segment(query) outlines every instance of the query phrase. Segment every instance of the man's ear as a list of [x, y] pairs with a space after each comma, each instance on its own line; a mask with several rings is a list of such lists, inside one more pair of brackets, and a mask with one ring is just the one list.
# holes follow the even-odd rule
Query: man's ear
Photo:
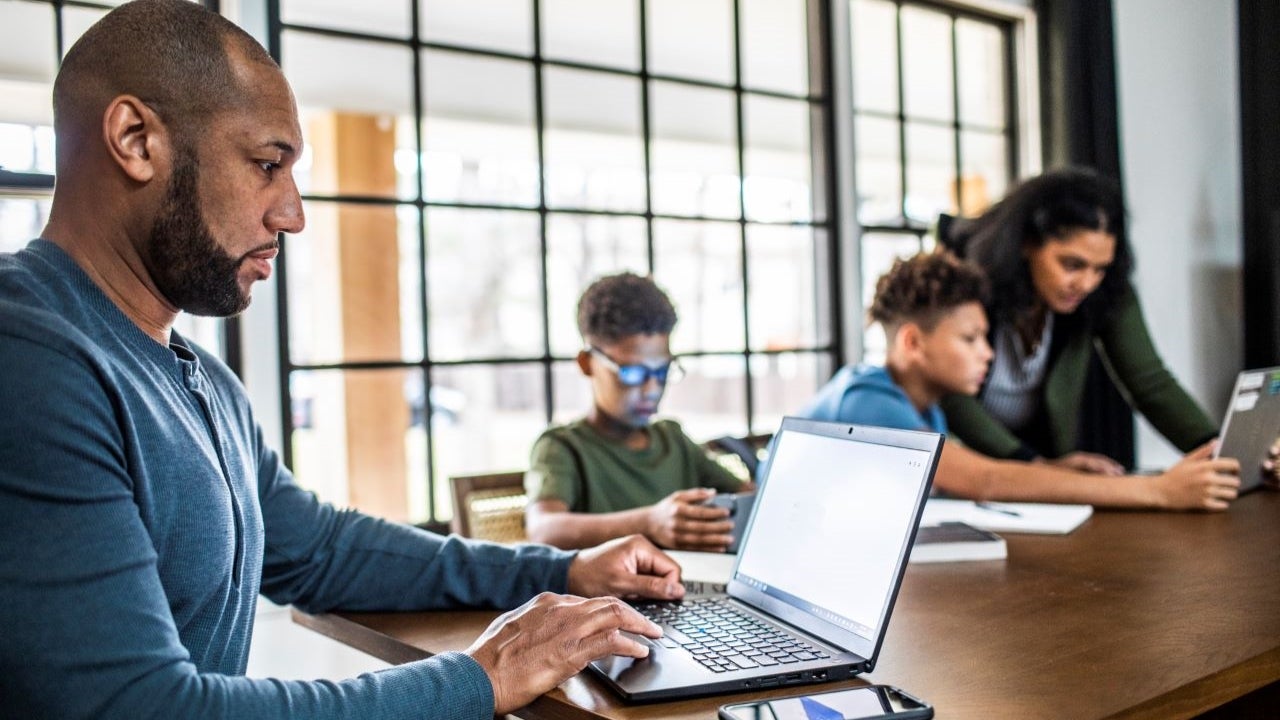
[[170, 144], [169, 131], [155, 112], [136, 96], [122, 95], [113, 99], [108, 105], [103, 115], [103, 136], [108, 154], [127, 176], [139, 183], [146, 183], [153, 179], [160, 170], [161, 165], [167, 166], [170, 159]]

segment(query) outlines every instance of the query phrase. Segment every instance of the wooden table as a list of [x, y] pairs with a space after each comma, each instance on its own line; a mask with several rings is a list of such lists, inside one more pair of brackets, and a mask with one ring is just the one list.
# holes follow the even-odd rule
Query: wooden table
[[[910, 565], [875, 672], [862, 677], [871, 682], [897, 685], [935, 705], [938, 718], [1190, 718], [1280, 680], [1280, 493], [1256, 492], [1241, 499], [1225, 514], [1099, 512], [1069, 536], [1007, 535], [1008, 560]], [[496, 615], [493, 611], [309, 615], [295, 611], [295, 621], [394, 664], [467, 647]], [[797, 688], [628, 707], [593, 677], [583, 674], [571, 679], [517, 714], [529, 718], [714, 719], [716, 706], [730, 701], [798, 693]], [[861, 684], [849, 681], [815, 686], [817, 690]]]

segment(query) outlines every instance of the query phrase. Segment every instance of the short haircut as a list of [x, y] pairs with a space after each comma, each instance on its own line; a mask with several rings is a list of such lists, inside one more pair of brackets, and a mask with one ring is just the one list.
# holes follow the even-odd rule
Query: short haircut
[[934, 252], [917, 254], [909, 258], [896, 260], [890, 270], [878, 279], [874, 301], [868, 311], [868, 320], [881, 323], [888, 333], [906, 323], [915, 323], [927, 331], [931, 331], [945, 315], [959, 306], [972, 302], [985, 305], [989, 295], [989, 283], [984, 273], [977, 265], [960, 259], [944, 249]]
[[668, 296], [649, 278], [628, 272], [601, 278], [591, 283], [578, 302], [578, 325], [580, 333], [587, 342], [613, 343], [634, 335], [662, 334], [670, 335], [677, 321], [677, 314]]
[[[115, 8], [91, 27], [67, 52], [54, 83], [53, 96], [55, 129], [60, 141], [79, 123], [90, 122], [94, 129], [109, 101], [121, 95], [134, 95], [153, 109], [182, 142], [192, 143], [198, 132], [213, 115], [248, 102], [245, 91], [236, 80], [232, 51], [241, 59], [278, 67], [258, 42], [228, 20], [188, 0], [135, 0]], [[59, 152], [59, 173], [64, 170], [63, 163], [74, 159]]]

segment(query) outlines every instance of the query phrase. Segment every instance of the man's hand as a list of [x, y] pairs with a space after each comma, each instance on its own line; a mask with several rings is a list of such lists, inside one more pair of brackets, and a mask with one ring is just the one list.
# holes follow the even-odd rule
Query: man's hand
[[697, 488], [675, 492], [649, 508], [647, 527], [645, 534], [659, 546], [673, 549], [724, 552], [731, 543], [733, 523], [729, 518], [729, 509], [700, 504], [717, 494], [713, 489]]
[[1158, 506], [1170, 509], [1226, 510], [1230, 501], [1237, 497], [1240, 483], [1239, 476], [1239, 462], [1231, 458], [1211, 459], [1215, 441], [1210, 441], [1188, 454], [1178, 463], [1164, 473], [1154, 478]]
[[684, 596], [679, 565], [642, 536], [635, 535], [616, 539], [578, 553], [569, 568], [567, 586], [570, 593], [587, 597], [611, 595], [618, 597], [643, 597], [664, 600], [676, 600]]
[[1044, 462], [1060, 467], [1087, 473], [1114, 476], [1119, 476], [1125, 474], [1124, 467], [1113, 459], [1104, 455], [1086, 452], [1073, 452], [1059, 458], [1044, 460]]
[[615, 598], [584, 598], [543, 593], [516, 609], [498, 617], [465, 652], [479, 663], [488, 676], [493, 688], [496, 715], [504, 715], [522, 707], [584, 669], [590, 661], [612, 654], [638, 658], [647, 657], [650, 648], [620, 631], [625, 631], [655, 638], [661, 635], [660, 628]]
[[1280, 437], [1277, 437], [1268, 451], [1266, 456], [1261, 464], [1262, 475], [1265, 486], [1274, 489], [1280, 489]]

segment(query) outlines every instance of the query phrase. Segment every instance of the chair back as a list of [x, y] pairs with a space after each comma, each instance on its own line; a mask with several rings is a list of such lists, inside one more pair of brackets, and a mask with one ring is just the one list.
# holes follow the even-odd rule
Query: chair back
[[450, 481], [454, 504], [454, 515], [450, 529], [460, 536], [497, 542], [512, 543], [527, 541], [524, 525], [524, 519], [527, 496], [523, 483], [524, 473], [519, 471], [495, 473], [451, 476]]
[[759, 464], [765, 457], [767, 449], [772, 438], [772, 434], [765, 433], [742, 436], [725, 436], [708, 441], [702, 446], [717, 462], [744, 481], [754, 480]]

